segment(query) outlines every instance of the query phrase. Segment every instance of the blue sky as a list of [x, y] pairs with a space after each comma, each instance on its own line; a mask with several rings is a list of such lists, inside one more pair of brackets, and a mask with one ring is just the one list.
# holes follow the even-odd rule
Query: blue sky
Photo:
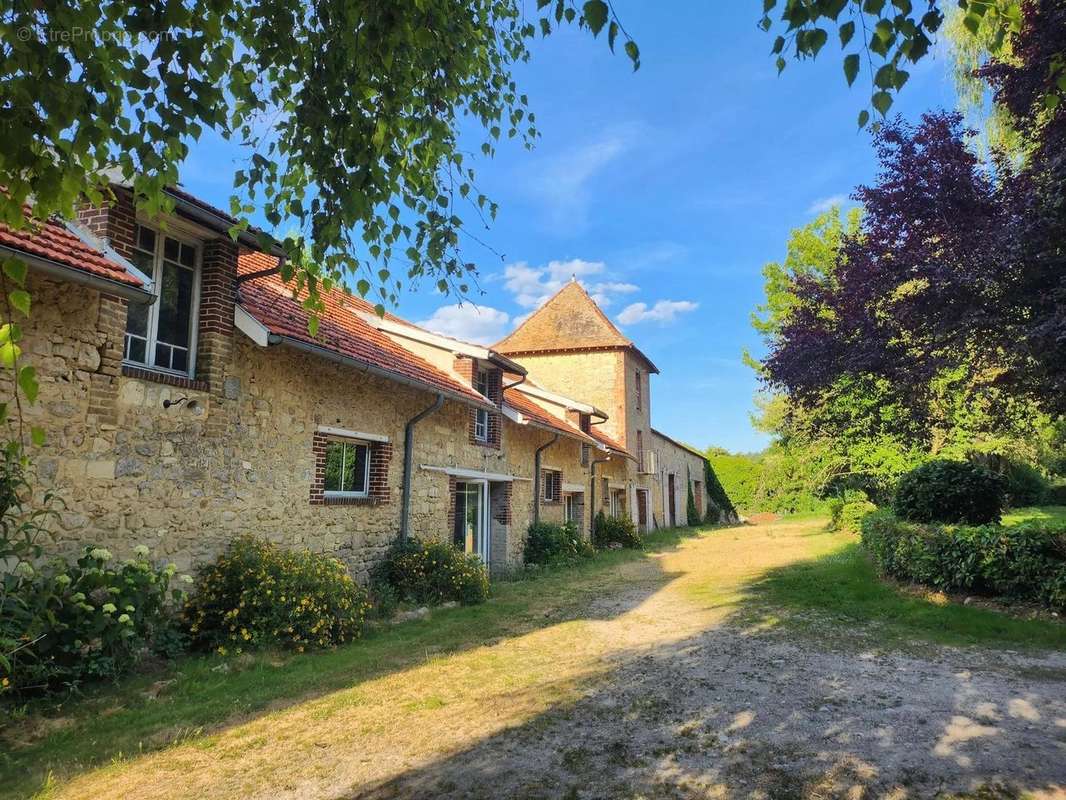
[[[451, 335], [491, 342], [505, 334], [563, 281], [575, 273], [605, 305], [605, 310], [662, 370], [652, 383], [653, 425], [700, 448], [714, 443], [735, 450], [758, 450], [767, 442], [748, 422], [757, 381], [740, 360], [743, 347], [762, 352], [748, 319], [762, 295], [761, 267], [782, 257], [789, 232], [832, 201], [845, 201], [856, 185], [873, 179], [876, 168], [868, 134], [856, 132], [855, 119], [869, 89], [865, 75], [849, 90], [832, 40], [815, 63], [791, 64], [779, 77], [768, 52], [772, 39], [755, 27], [760, 2], [662, 4], [616, 0], [615, 7], [641, 49], [642, 68], [634, 74], [624, 54], [611, 55], [602, 39], [593, 41], [587, 32], [565, 29], [536, 44], [532, 61], [515, 72], [521, 88], [529, 97], [542, 137], [533, 153], [513, 142], [501, 145], [495, 159], [479, 162], [479, 186], [500, 205], [499, 218], [483, 238], [504, 258], [472, 245], [467, 255], [479, 264], [481, 291], [460, 309], [427, 285], [404, 295], [397, 313]], [[954, 106], [955, 94], [943, 57], [917, 65], [894, 110], [912, 119], [926, 109]], [[199, 147], [181, 175], [186, 189], [223, 207], [228, 206], [230, 150], [217, 143]]]

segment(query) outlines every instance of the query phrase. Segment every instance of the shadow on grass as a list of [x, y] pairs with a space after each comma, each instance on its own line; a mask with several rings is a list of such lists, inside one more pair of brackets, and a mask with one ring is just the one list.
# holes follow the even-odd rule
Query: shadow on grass
[[[746, 588], [743, 604], [737, 615], [742, 623], [780, 625], [811, 629], [832, 637], [834, 629], [850, 638], [852, 625], [869, 625], [884, 645], [896, 646], [923, 640], [952, 646], [993, 645], [1024, 649], [1066, 649], [1066, 624], [1057, 621], [1019, 618], [999, 611], [968, 606], [909, 594], [880, 578], [859, 544], [853, 541], [818, 557], [770, 570]], [[850, 626], [841, 632], [838, 626]]]
[[676, 529], [656, 532], [647, 537], [644, 553], [629, 550], [607, 551], [577, 565], [541, 570], [534, 579], [494, 584], [491, 599], [483, 605], [434, 610], [428, 619], [373, 627], [362, 640], [334, 650], [304, 654], [262, 653], [235, 659], [212, 656], [191, 656], [178, 659], [162, 671], [128, 678], [116, 686], [101, 687], [61, 700], [35, 703], [21, 709], [0, 705], [0, 797], [26, 797], [43, 788], [52, 773], [62, 781], [117, 759], [157, 750], [274, 712], [420, 664], [432, 657], [446, 656], [577, 619], [608, 619], [622, 615], [675, 578], [657, 567], [653, 577], [637, 583], [626, 579], [625, 602], [606, 605], [595, 602], [601, 595], [623, 583], [616, 570], [651, 553], [671, 552], [702, 529]]

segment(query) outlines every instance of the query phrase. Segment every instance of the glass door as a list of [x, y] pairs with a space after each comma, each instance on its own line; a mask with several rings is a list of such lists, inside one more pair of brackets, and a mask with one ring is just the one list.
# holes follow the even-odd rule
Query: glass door
[[456, 483], [456, 503], [453, 538], [454, 544], [465, 553], [479, 555], [487, 564], [489, 556], [487, 481], [467, 481]]

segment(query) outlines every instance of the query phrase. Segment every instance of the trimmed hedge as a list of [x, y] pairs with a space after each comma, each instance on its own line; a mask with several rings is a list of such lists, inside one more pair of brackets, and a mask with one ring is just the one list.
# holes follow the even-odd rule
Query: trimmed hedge
[[862, 520], [867, 514], [877, 511], [877, 505], [862, 497], [847, 500], [836, 498], [829, 501], [829, 506], [831, 517], [829, 529], [836, 531], [843, 531], [851, 533], [859, 533]]
[[935, 460], [926, 463], [907, 473], [900, 479], [893, 502], [893, 509], [898, 517], [914, 522], [966, 523], [976, 525], [998, 522], [1006, 503], [1005, 482], [1002, 477], [985, 468], [971, 463], [943, 460]]
[[879, 511], [865, 517], [862, 524], [862, 543], [883, 573], [902, 580], [916, 582], [946, 591], [961, 591], [1042, 603], [1056, 609], [1066, 609], [1066, 525], [1029, 522], [1014, 526], [987, 525], [971, 526], [923, 525], [902, 521], [889, 511]]
[[437, 604], [454, 601], [467, 605], [482, 603], [488, 598], [489, 588], [488, 575], [484, 564], [478, 556], [465, 554], [449, 542], [429, 541], [411, 538], [393, 545], [385, 559], [376, 567], [372, 575], [372, 583], [391, 587], [397, 599], [422, 604]]
[[524, 563], [542, 565], [567, 564], [594, 555], [594, 548], [589, 542], [581, 538], [574, 523], [570, 522], [562, 525], [544, 522], [529, 525], [524, 554]]

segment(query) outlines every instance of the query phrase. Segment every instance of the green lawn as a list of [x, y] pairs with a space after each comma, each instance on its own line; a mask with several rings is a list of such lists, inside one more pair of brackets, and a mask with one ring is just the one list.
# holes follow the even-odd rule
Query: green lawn
[[1035, 521], [1060, 523], [1066, 525], [1066, 506], [1045, 506], [1041, 507], [1033, 507], [1012, 509], [1002, 517], [1003, 525], [1012, 525], [1027, 521]]
[[[91, 797], [123, 795], [133, 798], [183, 797], [195, 790], [202, 800], [238, 793], [264, 795], [281, 786], [312, 787], [315, 769], [330, 774], [328, 745], [347, 752], [411, 753], [411, 759], [428, 758], [443, 744], [425, 716], [446, 706], [449, 722], [460, 730], [489, 730], [524, 724], [547, 709], [577, 702], [589, 677], [611, 667], [619, 637], [602, 633], [605, 626], [619, 634], [628, 629], [618, 618], [634, 618], [651, 639], [627, 643], [640, 649], [675, 640], [682, 628], [690, 634], [724, 626], [746, 636], [748, 626], [773, 627], [816, 648], [831, 646], [887, 650], [939, 644], [1019, 649], [1066, 649], [1066, 623], [1045, 619], [1025, 619], [909, 594], [879, 580], [852, 535], [826, 532], [824, 519], [783, 520], [774, 524], [656, 534], [644, 552], [609, 551], [573, 569], [547, 570], [538, 579], [496, 584], [488, 604], [435, 611], [427, 619], [374, 629], [364, 640], [335, 650], [301, 655], [262, 654], [239, 658], [187, 657], [165, 670], [61, 701], [21, 709], [0, 708], [0, 797]], [[175, 775], [188, 775], [189, 784], [167, 782]]]
[[[1022, 649], [1066, 649], [1066, 624], [1056, 620], [1021, 618], [997, 610], [963, 605], [933, 593], [925, 595], [904, 591], [879, 577], [854, 535], [820, 531], [810, 524], [815, 557], [771, 570], [750, 587], [751, 609], [757, 613], [778, 615], [779, 622], [802, 628], [812, 627], [824, 632], [827, 627], [869, 625], [876, 629], [876, 635], [895, 646], [921, 641], [952, 645], [999, 645]], [[1066, 522], [1066, 507], [1018, 508], [1003, 516], [1004, 525], [1031, 520], [1050, 520]], [[809, 517], [782, 521], [810, 523]]]
[[646, 553], [625, 550], [607, 551], [573, 568], [544, 571], [537, 579], [495, 583], [490, 601], [478, 606], [435, 610], [430, 618], [371, 630], [362, 640], [334, 650], [299, 655], [266, 653], [236, 659], [211, 656], [181, 658], [165, 671], [127, 679], [118, 686], [99, 688], [61, 702], [39, 702], [19, 709], [0, 705], [0, 797], [26, 797], [40, 789], [50, 771], [65, 775], [200, 736], [214, 726], [280, 705], [292, 704], [439, 657], [548, 625], [625, 580], [617, 571], [627, 563], [672, 549], [694, 532], [681, 530], [657, 532], [647, 538]]

